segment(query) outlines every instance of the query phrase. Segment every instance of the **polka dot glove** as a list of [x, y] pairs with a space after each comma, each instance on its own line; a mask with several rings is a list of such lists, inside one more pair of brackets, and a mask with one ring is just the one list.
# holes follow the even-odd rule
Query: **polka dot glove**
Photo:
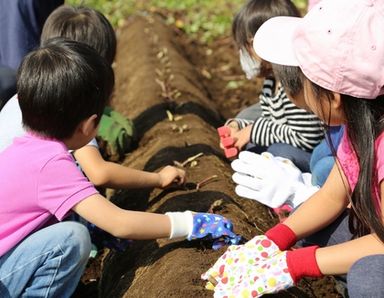
[[213, 244], [213, 249], [217, 249], [226, 244], [237, 244], [241, 240], [241, 236], [236, 235], [233, 231], [233, 225], [231, 221], [224, 217], [220, 215], [207, 213], [193, 213], [193, 227], [191, 232], [187, 238], [188, 240], [197, 239], [217, 239]]
[[259, 297], [268, 293], [275, 293], [279, 291], [293, 286], [294, 282], [288, 269], [286, 251], [254, 264], [250, 264], [239, 274], [234, 278], [230, 278], [226, 280], [219, 280], [214, 290], [214, 298], [232, 298], [240, 297], [244, 298], [251, 297]]
[[227, 250], [208, 271], [202, 275], [202, 279], [208, 280], [207, 287], [209, 289], [213, 289], [213, 283], [218, 282], [225, 284], [230, 281], [234, 282], [239, 279], [239, 277], [251, 273], [248, 271], [253, 270], [252, 266], [273, 256], [281, 252], [276, 244], [264, 235], [258, 235], [243, 245], [232, 245]]

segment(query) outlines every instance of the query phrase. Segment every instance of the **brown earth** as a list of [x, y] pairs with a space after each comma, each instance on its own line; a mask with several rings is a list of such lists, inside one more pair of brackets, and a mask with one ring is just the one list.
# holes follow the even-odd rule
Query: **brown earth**
[[[168, 164], [180, 163], [200, 153], [204, 154], [193, 161], [184, 164], [189, 179], [185, 187], [162, 190], [122, 190], [108, 192], [112, 201], [123, 208], [162, 213], [169, 211], [193, 210], [200, 212], [214, 212], [225, 216], [232, 220], [236, 233], [241, 234], [245, 240], [262, 233], [278, 221], [266, 207], [254, 201], [238, 198], [234, 192], [229, 162], [223, 156], [218, 144], [218, 138], [215, 128], [223, 124], [224, 119], [233, 116], [243, 107], [251, 104], [257, 94], [259, 85], [245, 81], [238, 64], [236, 52], [229, 38], [218, 40], [209, 45], [202, 45], [187, 39], [185, 35], [177, 29], [166, 25], [161, 16], [145, 14], [128, 19], [125, 26], [118, 31], [118, 50], [115, 67], [116, 85], [113, 104], [116, 109], [133, 120], [138, 130], [140, 140], [138, 148], [126, 156], [123, 164], [133, 168], [155, 171]], [[91, 261], [74, 297], [213, 297], [213, 292], [206, 290], [200, 277], [201, 273], [208, 269], [225, 250], [213, 251], [208, 241], [180, 241], [159, 240], [155, 241], [136, 241], [123, 253], [104, 250], [97, 259]], [[332, 277], [315, 281], [303, 280], [298, 287], [273, 295], [277, 297], [338, 297]], [[241, 88], [228, 88], [229, 81], [241, 84]], [[200, 182], [213, 177], [205, 183]]]

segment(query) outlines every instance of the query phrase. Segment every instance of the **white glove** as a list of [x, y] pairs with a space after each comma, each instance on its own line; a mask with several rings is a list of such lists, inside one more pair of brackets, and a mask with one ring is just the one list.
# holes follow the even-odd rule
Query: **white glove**
[[260, 155], [247, 151], [242, 151], [237, 159], [230, 164], [235, 172], [232, 177], [233, 181], [237, 184], [235, 191], [239, 196], [255, 200], [274, 209], [288, 203], [293, 208], [295, 208], [307, 199], [318, 190], [318, 187], [312, 186], [308, 177], [309, 173], [302, 174], [300, 170], [289, 160], [281, 157], [275, 157], [271, 154], [266, 152]]

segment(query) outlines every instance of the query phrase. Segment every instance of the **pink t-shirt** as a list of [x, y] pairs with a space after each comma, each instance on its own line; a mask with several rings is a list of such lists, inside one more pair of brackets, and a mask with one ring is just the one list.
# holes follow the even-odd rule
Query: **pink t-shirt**
[[[349, 185], [352, 191], [353, 191], [357, 183], [359, 172], [359, 166], [357, 158], [354, 152], [347, 136], [347, 131], [345, 130], [340, 144], [337, 153], [338, 159], [348, 180]], [[376, 201], [375, 202], [377, 210], [380, 211], [380, 205], [381, 207], [380, 199], [380, 184], [384, 177], [384, 132], [379, 135], [379, 136], [375, 141], [375, 153], [376, 163], [375, 168], [377, 175], [377, 179], [374, 183], [374, 193]]]
[[15, 139], [14, 143], [0, 154], [0, 257], [30, 234], [42, 227], [56, 220], [61, 221], [78, 202], [98, 192], [94, 187], [78, 169], [72, 157], [63, 143], [57, 141], [44, 139], [32, 134], [28, 134], [22, 137]]

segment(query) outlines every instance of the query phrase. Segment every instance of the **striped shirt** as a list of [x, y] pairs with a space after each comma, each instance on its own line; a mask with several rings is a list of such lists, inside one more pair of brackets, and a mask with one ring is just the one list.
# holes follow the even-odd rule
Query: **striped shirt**
[[275, 143], [286, 143], [298, 148], [311, 152], [315, 146], [319, 144], [324, 137], [324, 133], [321, 121], [312, 113], [298, 107], [289, 100], [282, 86], [278, 87], [276, 94], [273, 94], [275, 89], [275, 80], [271, 79], [265, 79], [262, 91], [259, 99], [262, 111], [261, 117], [252, 121], [238, 118], [232, 119], [236, 121], [241, 129], [251, 124], [252, 126], [250, 139], [251, 143], [263, 146], [269, 146]]

